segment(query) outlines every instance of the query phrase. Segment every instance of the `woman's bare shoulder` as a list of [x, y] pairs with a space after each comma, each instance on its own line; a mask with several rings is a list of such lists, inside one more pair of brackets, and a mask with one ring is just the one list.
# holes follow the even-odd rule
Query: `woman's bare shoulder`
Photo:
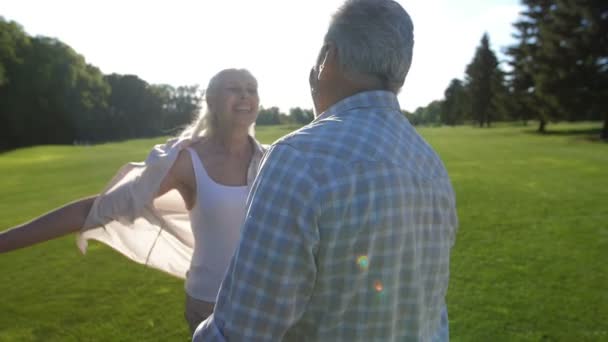
[[195, 190], [195, 184], [194, 173], [191, 160], [188, 152], [186, 149], [182, 149], [179, 153], [175, 161], [162, 182], [158, 195], [158, 196], [162, 195], [171, 190], [177, 190], [180, 194], [184, 201], [188, 210], [190, 210], [194, 202]]
[[182, 149], [179, 153], [174, 164], [169, 172], [174, 179], [181, 183], [191, 184], [194, 178], [194, 174], [193, 170], [192, 161], [189, 151], [186, 149]]

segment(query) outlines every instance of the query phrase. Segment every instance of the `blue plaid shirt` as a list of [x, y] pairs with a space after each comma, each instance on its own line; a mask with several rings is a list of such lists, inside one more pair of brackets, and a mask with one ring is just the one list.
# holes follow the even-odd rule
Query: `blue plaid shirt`
[[457, 226], [455, 197], [445, 168], [437, 155], [408, 122], [400, 111], [396, 96], [392, 92], [372, 91], [358, 94], [338, 102], [308, 125], [273, 144], [252, 187], [241, 239], [219, 292], [214, 314], [201, 324], [195, 334], [195, 341], [448, 341], [448, 324], [445, 300], [449, 277], [449, 260]]

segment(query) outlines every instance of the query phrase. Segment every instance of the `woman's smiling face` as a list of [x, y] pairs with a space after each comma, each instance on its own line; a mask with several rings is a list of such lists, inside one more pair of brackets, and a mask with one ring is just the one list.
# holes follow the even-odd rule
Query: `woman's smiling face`
[[217, 117], [219, 127], [243, 126], [248, 127], [255, 122], [258, 113], [259, 99], [256, 80], [251, 74], [246, 71], [238, 70], [231, 70], [221, 75], [217, 85], [208, 97], [208, 104], [211, 110]]

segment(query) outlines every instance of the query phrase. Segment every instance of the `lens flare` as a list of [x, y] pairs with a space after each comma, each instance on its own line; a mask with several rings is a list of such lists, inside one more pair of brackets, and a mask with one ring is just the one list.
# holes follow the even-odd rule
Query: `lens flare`
[[379, 281], [375, 281], [374, 285], [374, 289], [377, 290], [375, 291], [380, 293], [383, 292], [384, 288], [381, 282]]
[[357, 264], [361, 270], [367, 270], [369, 266], [369, 261], [367, 256], [366, 255], [362, 255], [357, 258]]

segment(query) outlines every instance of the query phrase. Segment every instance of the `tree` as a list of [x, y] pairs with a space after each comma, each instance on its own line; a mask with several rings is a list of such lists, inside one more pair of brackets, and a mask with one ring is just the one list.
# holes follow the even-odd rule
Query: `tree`
[[426, 124], [437, 125], [441, 125], [441, 110], [443, 101], [435, 100], [430, 103], [423, 109], [422, 115]]
[[310, 123], [314, 118], [314, 114], [312, 110], [307, 110], [299, 108], [301, 107], [296, 107], [290, 109], [289, 115], [296, 123], [304, 125]]
[[583, 0], [557, 0], [549, 13], [552, 19], [545, 22], [541, 35], [545, 43], [541, 50], [546, 60], [543, 76], [551, 93], [553, 102], [562, 109], [564, 118], [572, 121], [578, 120], [601, 119], [600, 113], [608, 111], [608, 104], [606, 100], [608, 93], [608, 5], [607, 1]]
[[422, 125], [440, 125], [441, 123], [442, 101], [437, 100], [430, 103], [425, 107], [419, 107], [412, 113], [406, 111], [402, 111], [402, 112], [411, 124], [415, 126]]
[[273, 107], [266, 109], [261, 107], [259, 111], [258, 116], [256, 122], [257, 125], [278, 125], [287, 121], [288, 119], [285, 114], [281, 113], [278, 107]]
[[201, 97], [197, 86], [183, 86], [175, 88], [165, 85], [151, 85], [134, 75], [121, 75], [115, 74], [104, 76], [98, 68], [87, 63], [83, 57], [67, 45], [56, 39], [40, 36], [30, 38], [17, 23], [4, 21], [0, 16], [0, 130], [0, 150], [38, 144], [69, 144], [79, 141], [95, 142], [116, 139], [138, 138], [170, 133], [190, 122], [199, 109]]
[[563, 113], [557, 103], [551, 88], [554, 83], [551, 79], [553, 77], [550, 60], [551, 56], [547, 55], [546, 45], [548, 45], [546, 34], [541, 34], [546, 30], [552, 19], [551, 12], [555, 6], [554, 0], [523, 0], [523, 4], [528, 7], [521, 14], [521, 19], [513, 25], [519, 31], [515, 36], [518, 40], [518, 44], [506, 50], [512, 57], [511, 65], [513, 66], [512, 82], [511, 86], [515, 95], [519, 97], [514, 107], [524, 111], [520, 116], [526, 116], [531, 113], [539, 119], [538, 131], [544, 134], [546, 125], [551, 120], [555, 121], [559, 120]]
[[573, 106], [571, 114], [574, 119], [591, 120], [604, 119], [604, 126], [601, 137], [608, 141], [608, 2], [601, 0], [558, 0], [554, 14], [555, 18], [551, 32], [553, 33], [552, 38], [559, 43], [554, 44], [559, 47], [558, 53], [568, 56], [566, 63], [572, 63], [569, 68], [565, 64], [559, 69], [568, 83], [572, 85], [572, 91], [566, 99], [571, 101]]
[[163, 93], [135, 75], [126, 75], [112, 74], [105, 77], [112, 89], [108, 102], [109, 110], [109, 133], [112, 134], [114, 139], [127, 139], [153, 136], [162, 134], [162, 130], [165, 101], [163, 97]]
[[105, 106], [105, 100], [109, 90], [98, 69], [86, 64], [85, 59], [68, 46], [55, 39], [41, 36], [30, 39], [29, 47], [21, 52], [23, 62], [12, 70], [7, 91], [9, 98], [5, 103], [14, 118], [11, 129], [16, 139], [13, 147], [38, 144], [71, 144], [87, 126], [86, 120]]
[[603, 117], [606, 129], [602, 135], [608, 135], [608, 25], [608, 2], [595, 0], [525, 0], [526, 10], [522, 13], [522, 17], [516, 24], [518, 44], [508, 49], [513, 70], [511, 87], [515, 93], [524, 95], [518, 107], [528, 106], [540, 120], [539, 131], [544, 132], [546, 123], [550, 120], [578, 120], [599, 119]]
[[532, 58], [528, 56], [533, 53], [535, 48], [533, 37], [534, 24], [524, 19], [521, 19], [513, 25], [518, 32], [513, 35], [518, 41], [517, 45], [508, 47], [505, 53], [511, 57], [508, 63], [511, 67], [508, 84], [510, 95], [508, 103], [508, 107], [511, 118], [523, 121], [525, 125], [532, 118], [538, 117], [541, 122], [542, 129], [544, 129], [543, 118], [540, 117], [535, 106], [534, 80], [532, 75], [533, 69]]
[[463, 82], [457, 79], [453, 79], [444, 94], [445, 98], [441, 107], [441, 122], [452, 126], [463, 122], [468, 110], [468, 100], [465, 87], [464, 88]]
[[0, 140], [0, 150], [16, 147], [20, 145], [22, 134], [19, 132], [25, 132], [26, 128], [21, 119], [19, 111], [20, 104], [25, 98], [23, 92], [19, 91], [18, 83], [21, 81], [21, 74], [25, 71], [24, 66], [24, 56], [31, 45], [30, 39], [21, 26], [14, 22], [7, 22], [0, 16], [0, 129], [2, 133]]
[[192, 122], [201, 107], [202, 95], [197, 85], [187, 86], [182, 86], [175, 88], [168, 85], [161, 85], [159, 86], [152, 86], [152, 91], [160, 99], [163, 104], [163, 117], [162, 132], [168, 134], [173, 134], [177, 131], [180, 130]]
[[467, 86], [471, 102], [471, 112], [473, 119], [477, 121], [481, 128], [485, 125], [489, 127], [493, 119], [492, 112], [492, 105], [497, 93], [497, 84], [500, 80], [498, 62], [495, 53], [490, 49], [489, 38], [486, 32], [483, 36], [479, 47], [478, 47], [472, 62], [466, 67], [467, 81]]

